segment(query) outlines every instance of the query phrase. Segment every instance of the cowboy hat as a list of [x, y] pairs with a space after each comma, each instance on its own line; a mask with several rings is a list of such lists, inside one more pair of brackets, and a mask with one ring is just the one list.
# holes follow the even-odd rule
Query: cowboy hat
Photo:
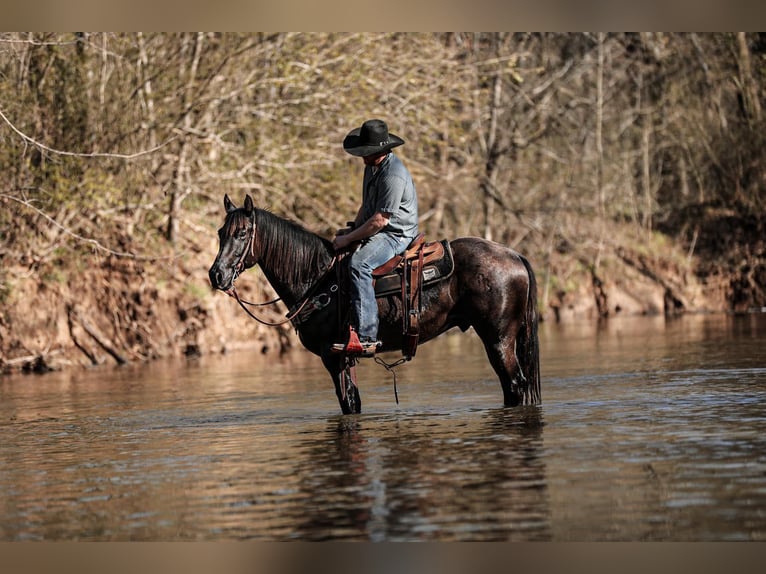
[[354, 156], [363, 157], [384, 152], [401, 145], [405, 143], [404, 140], [393, 134], [389, 133], [387, 125], [383, 120], [376, 119], [372, 119], [364, 122], [360, 128], [357, 128], [348, 133], [343, 142], [343, 146], [345, 151]]

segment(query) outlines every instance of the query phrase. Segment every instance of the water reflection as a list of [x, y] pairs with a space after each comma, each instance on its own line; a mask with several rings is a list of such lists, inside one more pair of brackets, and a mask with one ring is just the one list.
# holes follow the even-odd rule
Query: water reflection
[[379, 540], [505, 540], [509, 539], [544, 540], [549, 538], [545, 467], [541, 454], [543, 422], [540, 407], [526, 407], [514, 410], [500, 408], [459, 417], [444, 413], [429, 414], [425, 421], [418, 417], [382, 416], [360, 416], [331, 418], [323, 436], [307, 444], [308, 465], [317, 471], [303, 475], [300, 489], [311, 496], [311, 507], [303, 510], [305, 517], [292, 536], [303, 539], [322, 540], [341, 538]]
[[328, 377], [310, 355], [267, 363], [244, 354], [203, 358], [192, 363], [159, 362], [148, 365], [0, 379], [0, 540], [764, 540], [766, 531], [766, 316], [691, 316], [667, 322], [660, 317], [541, 327], [543, 405], [535, 407], [501, 409], [502, 392], [477, 338], [470, 333], [446, 337], [423, 346], [416, 359], [398, 371], [400, 404], [395, 405], [389, 373], [369, 362], [358, 367], [365, 413], [340, 417]]

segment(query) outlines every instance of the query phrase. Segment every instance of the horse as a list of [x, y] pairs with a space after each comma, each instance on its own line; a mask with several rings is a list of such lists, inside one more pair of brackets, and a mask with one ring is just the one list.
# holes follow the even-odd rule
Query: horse
[[[343, 414], [361, 413], [361, 399], [357, 385], [342, 385], [344, 369], [348, 367], [343, 355], [332, 351], [331, 345], [344, 339], [348, 329], [339, 319], [348, 303], [338, 295], [337, 258], [330, 241], [294, 222], [257, 207], [248, 193], [242, 207], [237, 207], [228, 196], [224, 195], [225, 221], [219, 232], [219, 251], [208, 273], [212, 287], [237, 298], [234, 282], [243, 271], [259, 265], [269, 283], [286, 306], [301, 343], [309, 351], [318, 356], [331, 376]], [[426, 342], [455, 327], [465, 331], [472, 326], [482, 341], [489, 361], [500, 381], [504, 407], [541, 403], [536, 279], [531, 264], [524, 256], [501, 244], [476, 237], [461, 237], [449, 241], [455, 269], [447, 278], [422, 288], [419, 326], [420, 342]], [[402, 350], [402, 305], [400, 296], [378, 298], [380, 352]], [[313, 309], [303, 320], [296, 319], [307, 305]]]

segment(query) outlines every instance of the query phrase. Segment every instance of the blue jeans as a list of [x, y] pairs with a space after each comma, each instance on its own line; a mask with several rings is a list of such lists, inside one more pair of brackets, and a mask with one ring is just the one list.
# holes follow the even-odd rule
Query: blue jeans
[[356, 330], [360, 339], [368, 338], [375, 341], [378, 331], [378, 309], [372, 279], [372, 273], [374, 269], [383, 264], [396, 255], [404, 252], [412, 240], [412, 237], [402, 237], [382, 232], [375, 235], [363, 241], [360, 247], [351, 255], [349, 265], [351, 284], [351, 304], [356, 320]]

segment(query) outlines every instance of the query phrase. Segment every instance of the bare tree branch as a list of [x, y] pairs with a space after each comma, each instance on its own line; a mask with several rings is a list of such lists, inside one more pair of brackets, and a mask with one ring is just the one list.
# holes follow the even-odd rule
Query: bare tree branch
[[71, 152], [53, 149], [23, 133], [9, 120], [2, 110], [0, 110], [0, 117], [15, 133], [21, 137], [26, 144], [30, 144], [40, 149], [56, 155], [73, 157], [94, 158], [113, 158], [131, 160], [142, 156], [151, 154], [161, 149], [166, 146], [178, 137], [174, 136], [153, 148], [131, 154], [107, 153], [99, 152], [85, 153]]

